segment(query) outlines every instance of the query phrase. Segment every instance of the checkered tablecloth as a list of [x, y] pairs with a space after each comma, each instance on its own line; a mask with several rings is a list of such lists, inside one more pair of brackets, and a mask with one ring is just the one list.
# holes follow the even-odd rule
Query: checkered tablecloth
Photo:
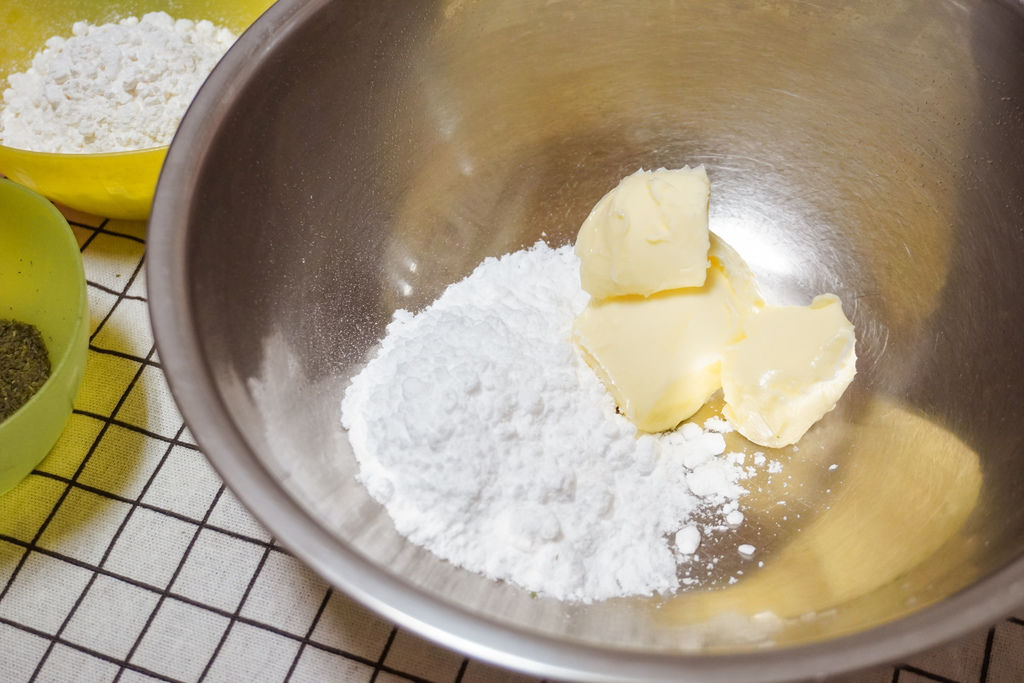
[[[472, 661], [393, 626], [330, 587], [284, 550], [235, 498], [210, 467], [181, 418], [166, 385], [149, 326], [143, 270], [146, 244], [145, 223], [104, 220], [65, 211], [81, 246], [88, 285], [91, 335], [84, 385], [68, 425], [54, 450], [22, 484], [0, 498], [0, 683], [24, 681], [428, 681], [451, 682], [536, 680]], [[895, 667], [885, 667], [838, 679], [846, 683], [940, 681], [1024, 682], [1024, 620], [1013, 618]]]

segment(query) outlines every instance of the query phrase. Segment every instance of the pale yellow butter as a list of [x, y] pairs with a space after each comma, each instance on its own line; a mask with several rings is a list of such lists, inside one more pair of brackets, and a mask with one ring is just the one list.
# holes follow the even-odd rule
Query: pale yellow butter
[[726, 403], [723, 414], [745, 437], [763, 446], [778, 447], [794, 443], [835, 404], [855, 376], [854, 330], [835, 295], [822, 295], [807, 307], [767, 307], [750, 268], [731, 247], [708, 231], [709, 183], [703, 166], [673, 170], [637, 171], [600, 200], [581, 227], [576, 242], [582, 288], [591, 295], [591, 301], [575, 322], [574, 338], [585, 359], [615, 399], [620, 411], [641, 430], [652, 432], [671, 429], [693, 415], [720, 388]]
[[721, 385], [720, 364], [724, 347], [742, 337], [743, 318], [763, 304], [755, 280], [746, 265], [732, 249], [712, 235], [710, 242], [711, 267], [707, 269], [706, 282], [700, 287], [675, 289], [646, 297], [632, 296], [592, 301], [576, 320], [574, 331], [575, 339], [585, 358], [613, 396], [621, 412], [641, 430], [655, 432], [673, 428], [697, 411]]
[[625, 178], [598, 202], [580, 228], [574, 248], [581, 261], [581, 287], [596, 299], [628, 295], [649, 296], [657, 292], [685, 287], [697, 287], [704, 284], [708, 266], [709, 235], [708, 224], [709, 181], [703, 166], [669, 170], [639, 171]]
[[758, 444], [768, 447], [780, 447], [797, 442], [809, 428], [831, 410], [854, 378], [856, 361], [854, 328], [843, 312], [840, 299], [831, 293], [817, 296], [809, 306], [765, 306], [744, 321], [745, 338], [726, 349], [722, 362], [721, 379], [725, 402], [723, 414], [743, 436]]

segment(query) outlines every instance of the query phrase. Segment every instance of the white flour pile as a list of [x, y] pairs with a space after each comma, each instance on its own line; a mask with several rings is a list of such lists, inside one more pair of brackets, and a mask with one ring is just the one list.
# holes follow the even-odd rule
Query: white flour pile
[[[484, 261], [468, 278], [448, 288], [438, 300], [417, 315], [398, 310], [375, 357], [351, 383], [342, 403], [342, 419], [360, 465], [360, 477], [373, 497], [384, 504], [400, 533], [453, 564], [560, 599], [583, 601], [675, 591], [703, 532], [743, 522], [736, 503], [744, 491], [739, 482], [754, 472], [738, 454], [725, 455], [722, 434], [690, 424], [664, 436], [639, 435], [631, 423], [615, 412], [614, 402], [592, 371], [579, 359], [570, 337], [573, 319], [588, 301], [579, 284], [579, 263], [570, 246], [554, 249], [540, 242], [531, 249]], [[716, 522], [699, 526], [693, 519], [698, 510], [712, 515]], [[719, 420], [707, 426], [719, 430], [726, 426]]]
[[194, 95], [210, 72], [237, 37], [229, 30], [205, 21], [176, 20], [162, 11], [98, 26], [83, 22], [74, 23], [70, 38], [54, 37], [47, 40], [45, 49], [36, 55], [29, 70], [8, 76], [9, 87], [3, 92], [3, 109], [0, 113], [0, 142], [11, 147], [43, 152], [76, 153], [112, 152], [148, 148], [168, 144]]

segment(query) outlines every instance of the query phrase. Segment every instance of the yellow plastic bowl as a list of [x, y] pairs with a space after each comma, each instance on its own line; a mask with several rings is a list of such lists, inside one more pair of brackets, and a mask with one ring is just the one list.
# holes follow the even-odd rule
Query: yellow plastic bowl
[[32, 191], [8, 180], [0, 179], [0, 319], [11, 319], [32, 324], [39, 330], [47, 347], [51, 365], [51, 376], [21, 408], [0, 423], [0, 495], [12, 488], [42, 460], [57, 440], [71, 412], [74, 400], [80, 388], [86, 360], [88, 337], [88, 314], [86, 285], [79, 245], [66, 220], [49, 201]]
[[[64, 205], [96, 215], [127, 219], [144, 219], [148, 217], [159, 173], [167, 150], [167, 146], [135, 151], [97, 154], [63, 154], [32, 152], [0, 145], [0, 173]], [[272, 4], [272, 0], [114, 0], [106, 1], [52, 0], [36, 0], [32, 2], [12, 2], [0, 4], [0, 23], [4, 28], [4, 38], [0, 43], [0, 91], [7, 87], [7, 75], [28, 69], [33, 58], [51, 35], [70, 36], [73, 22], [83, 20], [98, 24], [162, 9], [174, 17], [194, 20], [207, 19], [241, 33]]]

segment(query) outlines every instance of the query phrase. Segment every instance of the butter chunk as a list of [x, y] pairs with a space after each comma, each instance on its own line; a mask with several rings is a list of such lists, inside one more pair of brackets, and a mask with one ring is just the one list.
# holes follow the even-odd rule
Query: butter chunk
[[581, 286], [595, 299], [629, 295], [649, 296], [660, 291], [703, 285], [707, 274], [709, 245], [708, 212], [710, 185], [703, 165], [694, 168], [642, 170], [624, 178], [598, 202], [580, 228], [574, 248], [581, 262]]
[[720, 366], [723, 348], [742, 337], [743, 317], [735, 292], [718, 261], [713, 259], [703, 286], [662, 292], [646, 298], [634, 296], [592, 301], [576, 320], [574, 328], [575, 340], [587, 361], [612, 395], [622, 413], [642, 431], [655, 432], [673, 428], [696, 412], [720, 386]]
[[709, 263], [720, 270], [725, 276], [733, 290], [734, 299], [742, 315], [746, 316], [756, 312], [766, 305], [756, 278], [748, 265], [736, 251], [726, 242], [714, 233], [710, 233]]
[[721, 368], [721, 379], [725, 403], [723, 414], [743, 436], [760, 445], [777, 448], [797, 442], [809, 428], [831, 410], [856, 375], [855, 330], [843, 312], [840, 299], [831, 293], [817, 296], [809, 306], [765, 306], [746, 319], [745, 338], [725, 350]]

